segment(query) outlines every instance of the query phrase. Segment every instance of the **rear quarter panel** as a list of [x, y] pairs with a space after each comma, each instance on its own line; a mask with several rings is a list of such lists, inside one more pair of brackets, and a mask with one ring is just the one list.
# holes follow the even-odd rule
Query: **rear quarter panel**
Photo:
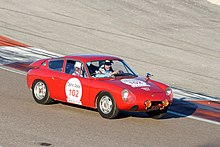
[[59, 97], [58, 91], [54, 90], [58, 88], [58, 85], [57, 84], [52, 84], [51, 82], [52, 78], [52, 76], [54, 77], [54, 81], [52, 82], [55, 83], [54, 82], [59, 83], [59, 72], [46, 69], [37, 68], [35, 69], [31, 69], [27, 74], [27, 84], [29, 89], [31, 89], [33, 84], [35, 80], [41, 80], [45, 82], [47, 86], [50, 93], [50, 97], [54, 99], [57, 99], [58, 95]]

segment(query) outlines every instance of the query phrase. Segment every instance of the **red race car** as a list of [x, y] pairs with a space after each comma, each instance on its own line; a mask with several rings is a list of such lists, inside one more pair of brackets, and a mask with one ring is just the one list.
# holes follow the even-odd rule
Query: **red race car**
[[35, 102], [42, 104], [48, 104], [57, 101], [65, 102], [75, 104], [97, 109], [100, 115], [105, 118], [115, 118], [118, 114], [120, 110], [131, 111], [144, 111], [151, 117], [156, 118], [160, 118], [166, 113], [168, 108], [171, 104], [173, 99], [173, 96], [171, 88], [164, 84], [150, 79], [151, 74], [147, 74], [146, 78], [139, 77], [123, 60], [117, 57], [104, 55], [70, 55], [58, 58], [43, 59], [35, 62], [30, 65], [31, 69], [27, 72], [27, 81], [28, 87], [32, 92]]

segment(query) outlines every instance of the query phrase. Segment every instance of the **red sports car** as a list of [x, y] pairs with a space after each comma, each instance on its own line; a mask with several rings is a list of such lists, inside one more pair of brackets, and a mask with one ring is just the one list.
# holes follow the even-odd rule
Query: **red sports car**
[[160, 118], [166, 113], [168, 108], [171, 104], [173, 99], [173, 96], [171, 88], [164, 84], [150, 79], [151, 74], [147, 74], [146, 78], [139, 77], [123, 60], [117, 57], [104, 55], [70, 55], [58, 58], [52, 58], [40, 60], [35, 62], [30, 65], [31, 69], [27, 74], [27, 81], [28, 87], [32, 92], [35, 102], [42, 104], [48, 104], [54, 101], [58, 101], [75, 104], [97, 109], [100, 115], [105, 118], [115, 118], [118, 114], [120, 110], [131, 111], [144, 111], [151, 117], [156, 118]]

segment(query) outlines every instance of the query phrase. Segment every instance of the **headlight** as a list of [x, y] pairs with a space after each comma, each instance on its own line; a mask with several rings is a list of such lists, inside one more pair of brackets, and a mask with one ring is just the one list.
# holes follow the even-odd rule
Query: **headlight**
[[127, 89], [124, 89], [122, 92], [122, 99], [125, 101], [127, 101], [127, 96], [128, 98], [129, 93]]
[[166, 95], [169, 96], [172, 94], [172, 90], [169, 86], [167, 89], [166, 87]]
[[135, 101], [136, 99], [135, 95], [130, 91], [128, 89], [124, 89], [122, 92], [122, 99], [126, 102], [130, 102], [131, 103]]

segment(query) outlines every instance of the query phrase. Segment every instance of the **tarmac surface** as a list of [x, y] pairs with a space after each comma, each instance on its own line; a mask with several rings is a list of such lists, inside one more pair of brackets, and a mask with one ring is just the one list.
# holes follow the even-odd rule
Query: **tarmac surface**
[[167, 114], [164, 119], [156, 120], [147, 117], [146, 113], [133, 113], [121, 112], [121, 117], [117, 119], [109, 120], [101, 118], [97, 111], [79, 107], [57, 103], [53, 105], [43, 105], [37, 104], [32, 98], [31, 92], [27, 90], [25, 75], [21, 75], [2, 70], [0, 79], [3, 86], [0, 87], [1, 98], [0, 105], [0, 114], [1, 119], [0, 126], [0, 146], [4, 147], [21, 146], [25, 147], [36, 146], [63, 146], [67, 147], [78, 146], [140, 146], [208, 146], [219, 146], [220, 142], [219, 133], [220, 129], [219, 125], [212, 124], [171, 114]]
[[[220, 6], [212, 4], [204, 0], [197, 1], [187, 0], [148, 1], [140, 0], [115, 0], [111, 1], [105, 0], [82, 0], [78, 1], [60, 0], [31, 1], [27, 0], [2, 0], [0, 4], [0, 34], [29, 45], [60, 54], [92, 53], [117, 55], [122, 58], [140, 75], [144, 76], [146, 72], [150, 72], [154, 75], [153, 79], [166, 83], [173, 87], [187, 90], [219, 99], [220, 95]], [[72, 105], [68, 105], [59, 103], [45, 106], [36, 104], [33, 99], [31, 93], [27, 88], [25, 75], [13, 73], [0, 69], [0, 79], [1, 83], [0, 92], [0, 147], [13, 146], [134, 146], [220, 146], [220, 126], [214, 124], [168, 113], [165, 118], [158, 120], [151, 119], [144, 113], [135, 113], [121, 112], [121, 119], [107, 120], [100, 117], [97, 111]]]

